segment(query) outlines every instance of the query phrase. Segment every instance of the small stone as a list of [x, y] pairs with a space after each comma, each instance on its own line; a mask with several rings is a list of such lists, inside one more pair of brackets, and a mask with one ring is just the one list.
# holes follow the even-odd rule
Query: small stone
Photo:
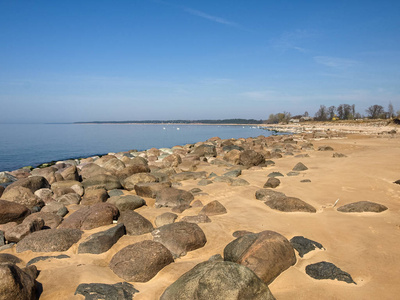
[[334, 264], [327, 262], [324, 261], [306, 266], [306, 273], [311, 277], [315, 279], [329, 279], [333, 280], [336, 279], [340, 281], [343, 281], [347, 283], [352, 283], [356, 284], [353, 280], [350, 274], [341, 270], [341, 269], [337, 267]]
[[300, 162], [298, 163], [294, 166], [292, 170], [295, 171], [304, 171], [309, 169], [302, 163]]
[[273, 172], [269, 174], [266, 176], [271, 178], [272, 177], [284, 177], [284, 175], [282, 173], [278, 172]]
[[275, 188], [280, 185], [280, 181], [279, 179], [274, 177], [270, 177], [264, 185], [263, 188]]

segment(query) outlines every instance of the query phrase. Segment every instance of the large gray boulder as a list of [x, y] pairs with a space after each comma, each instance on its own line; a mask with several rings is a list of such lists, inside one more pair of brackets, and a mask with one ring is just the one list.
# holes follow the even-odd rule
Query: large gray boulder
[[82, 235], [82, 231], [75, 229], [48, 229], [34, 232], [30, 234], [21, 240], [17, 245], [16, 249], [17, 253], [23, 252], [29, 250], [35, 252], [49, 252], [66, 251], [74, 244], [78, 242]]
[[287, 197], [283, 199], [275, 199], [266, 201], [265, 204], [271, 208], [277, 210], [284, 212], [305, 212], [314, 213], [317, 211], [314, 207], [307, 203], [297, 198], [293, 197]]
[[125, 228], [124, 224], [119, 224], [109, 229], [96, 233], [90, 236], [85, 240], [79, 244], [78, 253], [84, 253], [99, 254], [108, 251], [125, 233]]
[[135, 185], [135, 191], [138, 196], [152, 198], [154, 199], [159, 191], [165, 188], [171, 187], [171, 182], [151, 182], [149, 183], [139, 183]]
[[91, 186], [93, 186], [97, 185], [102, 187], [108, 190], [118, 189], [122, 187], [120, 182], [118, 178], [116, 176], [103, 174], [99, 174], [83, 180], [82, 185], [83, 185], [85, 189]]
[[261, 189], [257, 190], [255, 195], [256, 199], [264, 201], [275, 200], [281, 200], [286, 198], [286, 196], [284, 193], [275, 191], [270, 189]]
[[110, 197], [107, 201], [107, 203], [110, 203], [116, 206], [120, 212], [128, 210], [134, 210], [143, 206], [146, 205], [146, 201], [142, 198], [136, 195], [122, 195], [120, 196], [114, 196]]
[[132, 300], [134, 294], [140, 292], [135, 289], [133, 285], [127, 282], [120, 282], [115, 284], [92, 283], [88, 284], [84, 283], [79, 285], [75, 291], [75, 295], [79, 294], [84, 296], [86, 300], [98, 300], [102, 299], [111, 300]]
[[257, 234], [247, 234], [234, 240], [225, 247], [224, 252], [224, 260], [233, 262], [244, 265], [250, 269], [267, 284], [269, 284], [281, 273], [296, 263], [296, 257], [293, 248], [288, 240], [283, 236], [278, 233], [271, 231], [264, 231]]
[[156, 198], [155, 207], [159, 208], [160, 207], [176, 207], [182, 205], [190, 205], [190, 203], [194, 200], [194, 196], [191, 193], [184, 190], [178, 189], [171, 187], [167, 188], [165, 188], [161, 190], [157, 193]]
[[199, 146], [198, 146], [193, 149], [192, 153], [200, 157], [204, 156], [207, 157], [213, 157], [217, 156], [216, 146], [208, 144], [203, 144]]
[[146, 282], [153, 278], [158, 272], [166, 266], [174, 261], [172, 255], [168, 249], [160, 243], [154, 241], [146, 240], [128, 246], [116, 253], [111, 260], [109, 266], [112, 271], [118, 276], [127, 281]]
[[185, 222], [179, 222], [165, 225], [154, 230], [152, 233], [154, 241], [160, 242], [161, 243], [170, 250], [174, 257], [178, 257], [186, 255], [187, 251], [192, 251], [202, 247], [206, 244], [207, 240], [205, 235], [203, 231], [197, 224]]
[[205, 205], [199, 213], [201, 215], [205, 215], [209, 216], [225, 214], [227, 213], [227, 211], [226, 209], [219, 201], [215, 200]]
[[154, 228], [151, 222], [142, 216], [138, 213], [134, 211], [123, 211], [118, 219], [118, 224], [124, 224], [126, 229], [126, 233], [129, 235], [140, 235], [152, 232]]
[[275, 299], [271, 293], [267, 285], [252, 271], [246, 267], [235, 263], [223, 261], [207, 261], [197, 265], [192, 269], [184, 274], [166, 289], [159, 300], [190, 300], [194, 299], [201, 300], [207, 300], [211, 299], [216, 300], [273, 300]]
[[388, 209], [387, 207], [381, 204], [376, 203], [367, 201], [361, 201], [357, 202], [351, 203], [342, 206], [337, 209], [338, 211], [343, 212], [349, 213], [354, 212], [370, 212], [379, 213], [384, 211]]

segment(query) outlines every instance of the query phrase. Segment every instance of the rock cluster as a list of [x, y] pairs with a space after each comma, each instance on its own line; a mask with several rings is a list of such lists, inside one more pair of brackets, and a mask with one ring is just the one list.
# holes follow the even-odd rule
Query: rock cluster
[[[64, 254], [34, 257], [24, 269], [17, 265], [22, 263], [18, 258], [0, 253], [0, 299], [36, 299], [39, 294], [36, 264], [43, 260], [60, 259], [67, 261], [73, 255], [103, 257], [100, 265], [106, 265], [121, 279], [131, 282], [148, 282], [163, 269], [191, 251], [199, 251], [209, 243], [201, 226], [207, 226], [215, 220], [229, 218], [229, 201], [205, 200], [196, 198], [209, 194], [198, 188], [185, 190], [185, 181], [193, 181], [206, 190], [208, 185], [227, 185], [235, 189], [252, 189], [252, 184], [245, 175], [250, 170], [260, 170], [275, 165], [275, 160], [303, 151], [313, 149], [313, 144], [299, 144], [291, 137], [260, 137], [256, 138], [223, 140], [217, 137], [201, 143], [158, 149], [153, 148], [142, 152], [130, 151], [83, 159], [64, 161], [31, 170], [19, 170], [12, 173], [0, 172], [0, 183], [7, 182], [7, 187], [0, 186], [0, 246], [10, 246], [16, 243], [16, 252], [68, 252]], [[294, 237], [290, 242], [281, 234], [268, 230], [256, 233], [243, 230], [234, 232], [235, 239], [224, 246], [223, 257], [218, 253], [209, 260], [198, 264], [165, 289], [160, 299], [274, 299], [268, 287], [280, 274], [296, 263], [295, 248], [302, 259], [305, 253], [323, 247], [318, 243], [302, 237]], [[266, 183], [255, 192], [256, 199], [264, 201], [267, 207], [263, 206], [268, 213], [291, 212], [316, 213], [316, 208], [298, 198], [288, 196], [279, 190], [284, 188], [286, 176], [302, 175], [311, 170], [300, 161], [290, 172], [265, 172]], [[126, 281], [114, 284], [88, 283], [77, 285], [75, 294], [84, 295], [86, 299], [129, 299], [139, 291]], [[345, 274], [326, 264], [307, 267], [307, 274], [316, 278], [331, 278], [333, 273], [337, 278], [347, 278]], [[347, 205], [336, 209], [341, 212], [382, 211], [388, 208], [375, 203], [360, 202]], [[122, 239], [139, 237], [138, 241], [123, 248], [112, 248]], [[198, 170], [203, 165], [215, 165], [215, 173]], [[159, 213], [147, 215], [143, 212], [159, 209]], [[317, 149], [321, 151], [331, 151], [330, 146]], [[254, 199], [254, 188], [249, 195], [249, 199]]]

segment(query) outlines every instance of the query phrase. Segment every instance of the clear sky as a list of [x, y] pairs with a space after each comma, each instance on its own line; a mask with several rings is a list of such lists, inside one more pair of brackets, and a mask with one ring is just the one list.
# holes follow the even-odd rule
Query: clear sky
[[269, 114], [288, 111], [295, 115], [308, 111], [312, 116], [321, 105], [355, 104], [357, 111], [363, 114], [369, 105], [380, 104], [386, 108], [391, 101], [395, 110], [400, 110], [400, 0], [394, 0], [336, 0], [278, 1], [256, 0], [181, 1], [173, 0], [92, 0], [44, 1], [0, 0], [0, 122], [66, 122], [99, 120], [200, 119], [248, 118], [267, 119]]

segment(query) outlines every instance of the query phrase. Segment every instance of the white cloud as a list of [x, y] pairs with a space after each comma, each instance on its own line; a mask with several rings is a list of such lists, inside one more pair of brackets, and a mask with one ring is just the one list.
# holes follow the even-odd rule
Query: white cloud
[[304, 53], [308, 52], [308, 50], [303, 47], [299, 46], [304, 40], [315, 36], [315, 33], [313, 33], [307, 30], [303, 30], [297, 29], [298, 30], [291, 31], [287, 31], [281, 34], [281, 36], [277, 39], [272, 41], [272, 46], [277, 49], [284, 52], [288, 50], [295, 50]]
[[214, 22], [230, 26], [238, 27], [238, 24], [235, 23], [227, 20], [223, 18], [211, 15], [208, 14], [201, 11], [189, 8], [185, 8], [184, 10], [189, 13], [196, 16], [213, 21]]
[[327, 56], [315, 56], [314, 59], [316, 63], [324, 65], [328, 67], [339, 69], [345, 69], [361, 64], [357, 61], [353, 60]]

